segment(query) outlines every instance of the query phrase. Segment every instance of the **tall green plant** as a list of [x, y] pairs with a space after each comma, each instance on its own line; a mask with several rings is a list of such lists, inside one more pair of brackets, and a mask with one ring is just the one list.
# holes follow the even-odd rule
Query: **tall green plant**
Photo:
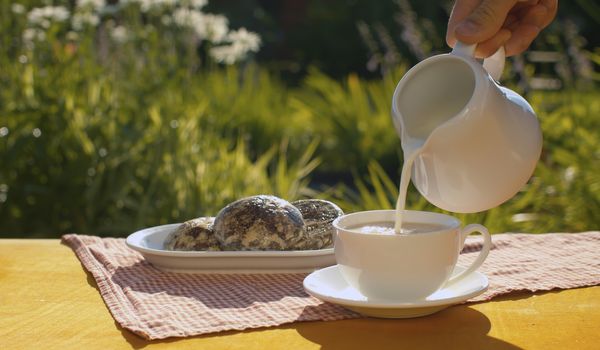
[[306, 128], [312, 135], [316, 135], [323, 140], [319, 151], [325, 161], [321, 170], [334, 172], [356, 170], [365, 171], [371, 159], [378, 159], [388, 166], [397, 167], [399, 156], [400, 144], [397, 134], [393, 129], [390, 114], [390, 101], [399, 77], [405, 70], [400, 66], [395, 72], [378, 81], [365, 81], [352, 74], [344, 81], [336, 81], [313, 69], [306, 78], [304, 88], [293, 99], [294, 112], [298, 115], [302, 115], [307, 122]]

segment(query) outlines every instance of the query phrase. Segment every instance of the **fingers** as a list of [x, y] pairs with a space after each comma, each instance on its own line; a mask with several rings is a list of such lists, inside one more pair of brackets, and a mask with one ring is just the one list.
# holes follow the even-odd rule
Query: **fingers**
[[511, 36], [509, 40], [505, 43], [506, 57], [511, 56], [519, 54], [525, 51], [531, 44], [542, 29], [538, 26], [530, 24], [521, 24], [513, 31]]
[[483, 0], [466, 19], [457, 24], [454, 32], [456, 39], [468, 44], [480, 43], [493, 38], [495, 34], [499, 32], [509, 12], [518, 0]]
[[557, 13], [558, 7], [558, 0], [541, 0], [540, 5], [545, 7], [547, 10], [547, 17], [542, 26], [542, 28], [546, 27], [547, 26], [552, 22], [555, 17]]
[[[529, 8], [525, 11], [521, 17], [520, 22], [535, 25], [542, 28], [549, 24], [548, 17], [550, 17], [549, 10], [544, 6], [536, 5]], [[551, 16], [550, 22], [552, 18]]]
[[476, 48], [475, 55], [478, 58], [486, 58], [494, 54], [500, 47], [505, 45], [511, 38], [512, 34], [511, 31], [505, 28], [503, 28], [490, 39], [478, 44]]
[[539, 4], [526, 8], [522, 8], [516, 15], [520, 18], [512, 23], [505, 23], [504, 27], [512, 31], [512, 35], [505, 45], [506, 55], [510, 56], [522, 53], [528, 48], [543, 28], [550, 24], [556, 14], [557, 8], [557, 0], [542, 0]]
[[455, 31], [457, 24], [467, 18], [477, 7], [480, 4], [481, 0], [457, 0], [454, 4], [450, 17], [448, 24], [446, 36], [446, 42], [450, 47], [454, 47], [456, 42]]
[[495, 53], [500, 46], [505, 46], [507, 56], [519, 54], [527, 49], [542, 29], [549, 25], [557, 14], [558, 0], [457, 0], [454, 5], [448, 25], [446, 40], [449, 46], [454, 47], [457, 40], [470, 44], [477, 43], [476, 57], [487, 57]]

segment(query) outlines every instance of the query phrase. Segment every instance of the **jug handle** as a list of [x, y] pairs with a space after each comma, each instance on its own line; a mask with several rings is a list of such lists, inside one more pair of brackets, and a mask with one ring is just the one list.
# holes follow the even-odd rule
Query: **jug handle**
[[[483, 66], [489, 74], [495, 81], [499, 81], [504, 67], [505, 61], [505, 50], [502, 45], [493, 55], [483, 60]], [[476, 44], [468, 45], [458, 41], [452, 50], [452, 54], [460, 56], [469, 58], [473, 58], [475, 52]]]

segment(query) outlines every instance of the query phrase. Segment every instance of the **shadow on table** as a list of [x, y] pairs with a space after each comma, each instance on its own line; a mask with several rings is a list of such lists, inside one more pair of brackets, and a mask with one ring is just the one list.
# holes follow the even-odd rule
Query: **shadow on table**
[[[278, 329], [293, 330], [309, 341], [320, 345], [322, 350], [383, 349], [479, 349], [493, 350], [497, 349], [516, 350], [521, 348], [488, 335], [491, 327], [490, 321], [484, 314], [465, 305], [455, 306], [430, 316], [410, 319], [388, 319], [366, 318], [326, 322], [300, 322], [277, 327]], [[145, 340], [123, 328], [115, 322], [115, 326], [119, 329], [126, 340], [134, 349], [142, 349], [151, 344], [169, 344], [181, 341], [183, 338], [170, 338], [152, 341]], [[204, 338], [229, 336], [239, 333], [237, 330], [205, 335], [189, 338]], [[246, 330], [245, 333], [269, 331], [269, 327], [253, 330]]]
[[296, 323], [287, 327], [294, 329], [307, 340], [321, 345], [322, 349], [413, 349], [517, 349], [521, 348], [488, 335], [491, 327], [490, 321], [484, 314], [465, 305], [458, 305], [429, 316], [409, 319], [387, 319], [365, 318], [348, 321]]

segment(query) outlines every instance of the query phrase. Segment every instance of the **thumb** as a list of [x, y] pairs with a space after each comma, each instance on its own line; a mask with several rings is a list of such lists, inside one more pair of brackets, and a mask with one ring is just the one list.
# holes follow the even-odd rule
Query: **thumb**
[[455, 35], [457, 39], [467, 44], [472, 44], [482, 42], [491, 38], [500, 30], [506, 18], [508, 13], [517, 2], [519, 0], [483, 0], [467, 18], [459, 23], [455, 30]]

